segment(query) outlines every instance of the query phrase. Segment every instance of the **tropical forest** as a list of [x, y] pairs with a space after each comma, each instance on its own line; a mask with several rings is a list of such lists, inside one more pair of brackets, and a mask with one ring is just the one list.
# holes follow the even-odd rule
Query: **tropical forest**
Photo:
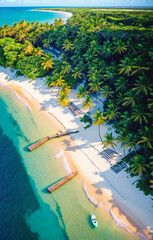
[[[111, 125], [114, 129], [118, 137], [114, 137], [112, 132], [106, 133], [106, 135], [100, 138], [104, 148], [110, 145], [114, 147], [119, 143], [124, 150], [129, 153], [123, 156], [122, 161], [126, 162], [128, 166], [126, 170], [132, 176], [137, 176], [137, 181], [136, 186], [146, 194], [153, 194], [153, 120], [153, 23], [153, 16], [152, 12], [146, 11], [133, 11], [109, 10], [82, 8], [65, 8], [61, 11], [73, 12], [73, 16], [63, 23], [62, 19], [56, 19], [54, 23], [26, 22], [23, 20], [10, 26], [5, 24], [0, 30], [0, 65], [4, 67], [11, 67], [17, 76], [25, 75], [32, 80], [42, 77], [42, 80], [49, 88], [54, 87], [60, 89], [57, 98], [62, 107], [67, 107], [70, 103], [69, 97], [71, 93], [71, 89], [77, 89], [77, 98], [82, 99], [82, 106], [89, 112], [80, 120], [90, 122], [87, 126], [96, 125], [99, 127], [106, 123]], [[98, 109], [92, 117], [90, 110], [95, 107], [96, 101], [101, 101], [104, 110]], [[50, 52], [50, 49], [57, 54], [55, 58]]]

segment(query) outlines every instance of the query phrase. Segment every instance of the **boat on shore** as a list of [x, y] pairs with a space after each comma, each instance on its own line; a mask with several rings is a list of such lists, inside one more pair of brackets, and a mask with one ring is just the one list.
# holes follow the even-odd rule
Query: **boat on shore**
[[96, 227], [98, 227], [98, 222], [95, 215], [93, 214], [91, 214], [91, 220], [92, 224]]

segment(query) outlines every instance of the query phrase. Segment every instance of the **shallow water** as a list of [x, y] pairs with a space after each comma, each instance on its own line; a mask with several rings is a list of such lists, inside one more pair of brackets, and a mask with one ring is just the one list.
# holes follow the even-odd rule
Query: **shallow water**
[[39, 21], [42, 23], [48, 22], [51, 23], [56, 19], [61, 18], [65, 21], [67, 19], [67, 15], [65, 13], [53, 12], [34, 11], [30, 11], [37, 8], [40, 8], [38, 7], [0, 7], [0, 26], [3, 26], [4, 24], [13, 25], [13, 23], [19, 22], [24, 19], [24, 20], [29, 22], [34, 21], [34, 22]]
[[[9, 88], [5, 87], [0, 87], [0, 180], [0, 196], [1, 200], [0, 215], [0, 225], [1, 239], [37, 239], [46, 240], [55, 239], [59, 240], [70, 239], [79, 240], [81, 239], [86, 240], [101, 239], [105, 240], [112, 239], [116, 240], [125, 239], [138, 239], [137, 237], [126, 232], [124, 229], [117, 227], [115, 223], [105, 209], [97, 209], [88, 200], [84, 191], [82, 190], [83, 182], [78, 175], [72, 180], [51, 194], [46, 190], [49, 185], [66, 175], [70, 168], [67, 164], [67, 160], [62, 161], [62, 157], [57, 158], [57, 155], [60, 151], [60, 140], [49, 141], [42, 146], [32, 152], [27, 151], [27, 146], [38, 139], [45, 136], [54, 134], [57, 130], [50, 119], [42, 112], [34, 108], [29, 109], [28, 105], [20, 98]], [[97, 216], [99, 223], [99, 227], [95, 230], [91, 224], [90, 219], [91, 210]]]

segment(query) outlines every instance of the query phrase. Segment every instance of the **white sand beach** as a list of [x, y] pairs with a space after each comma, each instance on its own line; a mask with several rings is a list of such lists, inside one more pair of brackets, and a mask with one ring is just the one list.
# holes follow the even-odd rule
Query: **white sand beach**
[[[136, 177], [132, 178], [123, 170], [116, 174], [116, 173], [112, 171], [110, 163], [100, 154], [102, 151], [102, 147], [98, 132], [98, 127], [93, 126], [85, 130], [80, 120], [79, 116], [74, 116], [68, 107], [63, 108], [58, 104], [57, 99], [58, 89], [53, 89], [55, 88], [48, 89], [42, 78], [38, 78], [34, 81], [31, 81], [24, 76], [16, 78], [15, 76], [15, 72], [12, 72], [10, 68], [6, 68], [0, 67], [0, 84], [9, 85], [11, 84], [19, 87], [28, 99], [30, 95], [38, 101], [43, 109], [50, 113], [65, 129], [78, 130], [80, 132], [71, 136], [73, 141], [69, 140], [65, 141], [65, 152], [69, 153], [73, 162], [81, 174], [90, 185], [90, 190], [97, 201], [102, 200], [98, 207], [107, 207], [117, 225], [121, 227], [125, 227], [127, 231], [138, 234], [143, 239], [152, 239], [153, 229], [153, 212], [152, 207], [153, 203], [150, 196], [145, 196], [143, 192], [139, 191], [136, 187], [136, 183], [133, 182], [138, 178]], [[80, 100], [76, 98], [76, 94], [77, 90], [73, 90], [70, 96], [70, 100], [84, 112]], [[113, 159], [114, 163], [120, 160], [123, 155], [123, 151], [119, 143], [115, 151], [119, 154]], [[107, 131], [110, 131], [111, 126], [106, 124], [101, 127], [101, 135], [104, 136]], [[91, 112], [92, 117], [94, 113], [99, 107], [102, 111], [102, 103], [100, 100]], [[115, 137], [115, 133], [112, 128], [113, 133]], [[147, 238], [145, 235], [147, 232]]]
[[66, 18], [69, 18], [73, 16], [73, 13], [65, 11], [59, 11], [49, 10], [45, 10], [39, 9], [41, 10], [37, 9], [33, 9], [30, 11], [39, 11], [48, 12], [52, 12], [62, 14], [64, 14]]

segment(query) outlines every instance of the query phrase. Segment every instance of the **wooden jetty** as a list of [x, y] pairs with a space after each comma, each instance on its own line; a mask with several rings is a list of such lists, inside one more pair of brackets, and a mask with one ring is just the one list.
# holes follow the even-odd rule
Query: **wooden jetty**
[[58, 133], [54, 135], [45, 137], [45, 138], [40, 139], [40, 140], [33, 144], [28, 147], [29, 151], [32, 151], [44, 143], [51, 139], [60, 137], [76, 133], [80, 132], [77, 130], [75, 131], [68, 132], [62, 133]]
[[49, 192], [53, 192], [55, 190], [68, 181], [78, 174], [78, 172], [76, 171], [74, 172], [73, 172], [64, 178], [60, 180], [56, 183], [51, 186], [52, 187], [47, 188]]

